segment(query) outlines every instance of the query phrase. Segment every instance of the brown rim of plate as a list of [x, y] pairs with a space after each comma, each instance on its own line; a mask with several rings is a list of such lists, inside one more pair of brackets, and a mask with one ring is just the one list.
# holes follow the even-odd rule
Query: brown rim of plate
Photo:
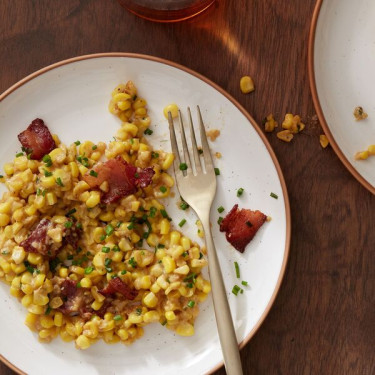
[[[281, 285], [286, 268], [289, 255], [291, 232], [291, 222], [290, 207], [287, 189], [283, 174], [277, 158], [266, 137], [257, 125], [255, 121], [239, 103], [219, 86], [204, 76], [186, 67], [162, 58], [142, 54], [113, 52], [111, 53], [102, 53], [79, 56], [58, 62], [39, 70], [24, 78], [12, 86], [0, 95], [0, 102], [17, 89], [26, 83], [46, 72], [64, 65], [94, 58], [111, 57], [137, 58], [151, 61], [171, 66], [188, 73], [208, 84], [220, 93], [236, 106], [237, 109], [247, 118], [262, 140], [275, 165], [282, 189], [284, 198], [286, 219], [286, 235], [284, 255], [276, 286], [265, 310], [254, 327], [239, 345], [241, 350], [255, 334], [267, 316], [275, 300]], [[19, 374], [26, 375], [25, 373], [10, 362], [0, 354], [0, 360], [2, 361], [13, 370]], [[206, 374], [211, 374], [223, 366], [224, 362], [220, 362]]]
[[317, 0], [311, 23], [308, 45], [308, 70], [311, 93], [317, 115], [318, 115], [319, 121], [334, 151], [344, 165], [355, 178], [367, 189], [373, 194], [375, 194], [375, 187], [366, 180], [356, 169], [350, 162], [344, 154], [335, 140], [330, 130], [322, 109], [320, 103], [317, 91], [315, 76], [314, 56], [315, 38], [317, 25], [323, 0]]

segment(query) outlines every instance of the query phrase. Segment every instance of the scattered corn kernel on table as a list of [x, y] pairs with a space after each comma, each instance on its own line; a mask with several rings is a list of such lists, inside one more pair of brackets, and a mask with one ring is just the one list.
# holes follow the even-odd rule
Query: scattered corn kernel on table
[[[29, 74], [45, 66], [70, 57], [100, 52], [132, 52], [153, 55], [177, 62], [204, 75], [222, 87], [245, 107], [263, 129], [273, 130], [275, 118], [281, 124], [286, 113], [293, 113], [301, 118], [289, 118], [290, 126], [306, 128], [288, 144], [289, 134], [276, 136], [276, 132], [267, 132], [267, 137], [276, 153], [285, 177], [291, 203], [292, 221], [292, 238], [289, 262], [282, 286], [273, 307], [261, 328], [241, 352], [244, 374], [371, 374], [375, 372], [374, 347], [375, 258], [374, 245], [375, 197], [358, 183], [343, 166], [330, 146], [323, 149], [319, 141], [322, 132], [316, 116], [309, 88], [307, 69], [307, 39], [315, 2], [291, 0], [282, 4], [277, 0], [251, 1], [219, 0], [204, 13], [190, 20], [174, 24], [157, 24], [138, 18], [124, 9], [114, 0], [56, 0], [53, 4], [48, 0], [3, 0], [0, 4], [0, 93]], [[240, 91], [240, 78], [249, 75], [253, 79], [255, 91], [245, 94]], [[0, 375], [16, 374], [0, 362]], [[246, 80], [241, 87], [246, 90], [252, 85]], [[226, 374], [222, 367], [215, 374]]]

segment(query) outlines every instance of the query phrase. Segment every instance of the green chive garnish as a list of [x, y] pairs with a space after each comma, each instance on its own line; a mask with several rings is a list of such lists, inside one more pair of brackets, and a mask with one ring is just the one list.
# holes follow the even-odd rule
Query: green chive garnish
[[123, 275], [127, 273], [127, 270], [122, 270], [121, 273], [121, 275]]
[[45, 315], [49, 315], [52, 309], [50, 306], [47, 306], [45, 313]]
[[239, 188], [237, 191], [237, 197], [239, 197], [243, 194], [244, 190], [243, 188]]
[[120, 250], [120, 248], [116, 245], [114, 245], [112, 249], [113, 252], [119, 252]]
[[245, 286], [248, 286], [248, 282], [246, 281], [242, 281], [241, 284]]
[[160, 189], [161, 192], [164, 193], [168, 190], [167, 189], [165, 186], [161, 186]]
[[223, 206], [221, 206], [216, 210], [220, 213], [221, 213], [225, 210]]
[[84, 273], [87, 275], [92, 273], [94, 269], [94, 267], [90, 266], [88, 267], [86, 267]]
[[236, 277], [239, 278], [240, 278], [240, 271], [239, 267], [238, 262], [235, 261], [234, 264], [236, 273]]
[[144, 131], [145, 136], [146, 135], [152, 135], [153, 134], [153, 130], [152, 130], [148, 128]]
[[138, 267], [137, 266], [137, 263], [134, 258], [135, 257], [131, 257], [129, 261], [127, 262], [134, 268]]
[[215, 174], [216, 176], [220, 175], [220, 169], [218, 168], [214, 168]]
[[127, 229], [131, 230], [134, 229], [134, 223], [133, 222], [131, 223], [127, 226]]
[[155, 152], [152, 152], [151, 155], [152, 158], [158, 158], [159, 157], [159, 153]]
[[76, 211], [76, 209], [74, 208], [70, 210], [66, 213], [65, 217], [66, 216], [70, 216], [73, 215]]
[[232, 293], [237, 296], [239, 291], [242, 289], [237, 285], [234, 285], [233, 290], [232, 288]]
[[93, 170], [92, 169], [89, 173], [90, 176], [97, 177], [98, 175], [98, 173]]
[[106, 235], [109, 236], [113, 234], [114, 230], [113, 226], [110, 224], [108, 224], [105, 229]]
[[67, 221], [67, 223], [66, 221], [64, 225], [65, 227], [66, 228], [71, 228], [73, 226], [73, 222], [71, 221]]
[[74, 142], [76, 146], [78, 146], [82, 143], [78, 140]]
[[180, 226], [178, 227], [182, 227], [186, 222], [186, 219], [182, 219], [178, 225]]
[[185, 202], [184, 201], [180, 204], [180, 208], [183, 210], [187, 210], [185, 209], [189, 208], [189, 205]]
[[47, 167], [53, 166], [52, 165], [52, 160], [50, 156], [51, 155], [45, 154], [47, 155], [44, 155], [42, 159], [46, 166]]
[[149, 217], [153, 218], [154, 217], [155, 217], [157, 209], [156, 208], [152, 206], [153, 207], [150, 207], [149, 213]]
[[114, 321], [118, 321], [122, 320], [122, 316], [120, 315], [115, 315], [113, 318]]
[[64, 186], [64, 185], [60, 177], [59, 176], [56, 180], [56, 184], [62, 187]]
[[220, 225], [223, 220], [223, 217], [219, 217], [217, 223]]
[[105, 246], [103, 247], [102, 248], [102, 252], [105, 253], [109, 253], [110, 249], [109, 247]]
[[50, 172], [45, 169], [44, 168], [44, 173], [45, 177], [49, 177], [52, 176], [52, 172]]
[[112, 259], [108, 258], [106, 258], [104, 263], [105, 267], [109, 267], [112, 262]]
[[193, 308], [195, 304], [195, 301], [190, 300], [187, 304], [188, 307]]
[[19, 157], [24, 155], [23, 152], [20, 152], [16, 154], [16, 157]]
[[180, 163], [179, 168], [181, 171], [187, 170], [188, 168], [187, 164], [185, 163]]
[[278, 199], [278, 195], [272, 192], [271, 191], [270, 195], [272, 198], [277, 199]]
[[97, 149], [97, 145], [93, 145], [92, 148], [92, 150], [96, 150]]
[[164, 327], [167, 323], [167, 320], [166, 320], [161, 323]]

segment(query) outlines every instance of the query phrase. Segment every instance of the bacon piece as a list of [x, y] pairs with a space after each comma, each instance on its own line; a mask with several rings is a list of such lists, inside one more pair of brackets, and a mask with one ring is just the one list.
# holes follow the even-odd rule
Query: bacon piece
[[77, 288], [77, 283], [73, 280], [69, 279], [65, 279], [60, 285], [61, 295], [65, 300], [62, 306], [57, 309], [64, 314], [69, 315], [78, 315], [82, 306], [83, 302], [83, 289]]
[[52, 227], [52, 223], [47, 219], [42, 219], [35, 228], [27, 239], [21, 242], [19, 246], [23, 247], [26, 252], [35, 253], [39, 253], [43, 255], [49, 255], [48, 253], [50, 249], [50, 240], [47, 234], [48, 230]]
[[220, 225], [220, 231], [226, 233], [226, 240], [230, 243], [239, 251], [243, 253], [247, 245], [253, 238], [259, 229], [266, 220], [267, 216], [258, 210], [254, 211], [247, 209], [238, 209], [238, 205], [236, 204], [222, 221]]
[[44, 123], [42, 119], [36, 118], [38, 119], [33, 120], [26, 130], [22, 132], [17, 136], [22, 145], [27, 151], [27, 153], [31, 152], [30, 158], [40, 160], [43, 156], [47, 154], [54, 149], [56, 145], [48, 128]]
[[70, 245], [74, 248], [77, 248], [79, 239], [80, 239], [82, 232], [82, 230], [76, 227], [75, 222], [71, 228], [65, 228], [65, 231], [63, 237], [63, 245]]
[[134, 166], [126, 162], [121, 156], [117, 156], [117, 157], [100, 164], [96, 165], [93, 169], [97, 174], [96, 178], [88, 173], [82, 178], [90, 185], [91, 188], [98, 188], [104, 181], [108, 181], [108, 192], [105, 193], [102, 199], [102, 202], [109, 204], [114, 202], [120, 198], [125, 197], [136, 192], [138, 186], [143, 188], [149, 185], [155, 172], [152, 168], [138, 169]]
[[126, 299], [130, 300], [134, 300], [138, 293], [137, 290], [134, 289], [130, 287], [126, 284], [118, 277], [115, 278], [110, 280], [106, 287], [98, 291], [100, 293], [106, 296], [111, 295], [117, 292], [123, 295]]

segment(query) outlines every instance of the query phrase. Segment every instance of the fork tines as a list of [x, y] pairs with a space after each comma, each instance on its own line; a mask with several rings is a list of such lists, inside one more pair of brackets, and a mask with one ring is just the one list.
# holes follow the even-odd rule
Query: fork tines
[[178, 112], [180, 133], [181, 133], [182, 153], [181, 157], [179, 151], [174, 124], [172, 117], [171, 112], [168, 112], [168, 117], [171, 139], [172, 151], [175, 156], [174, 166], [176, 174], [184, 175], [206, 173], [213, 171], [213, 163], [201, 114], [199, 106], [197, 106], [198, 119], [199, 121], [200, 137], [202, 144], [203, 158], [204, 162], [202, 165], [202, 161], [197, 144], [190, 108], [187, 108], [189, 123], [189, 130], [192, 147], [190, 149], [187, 144], [184, 125], [180, 109]]

